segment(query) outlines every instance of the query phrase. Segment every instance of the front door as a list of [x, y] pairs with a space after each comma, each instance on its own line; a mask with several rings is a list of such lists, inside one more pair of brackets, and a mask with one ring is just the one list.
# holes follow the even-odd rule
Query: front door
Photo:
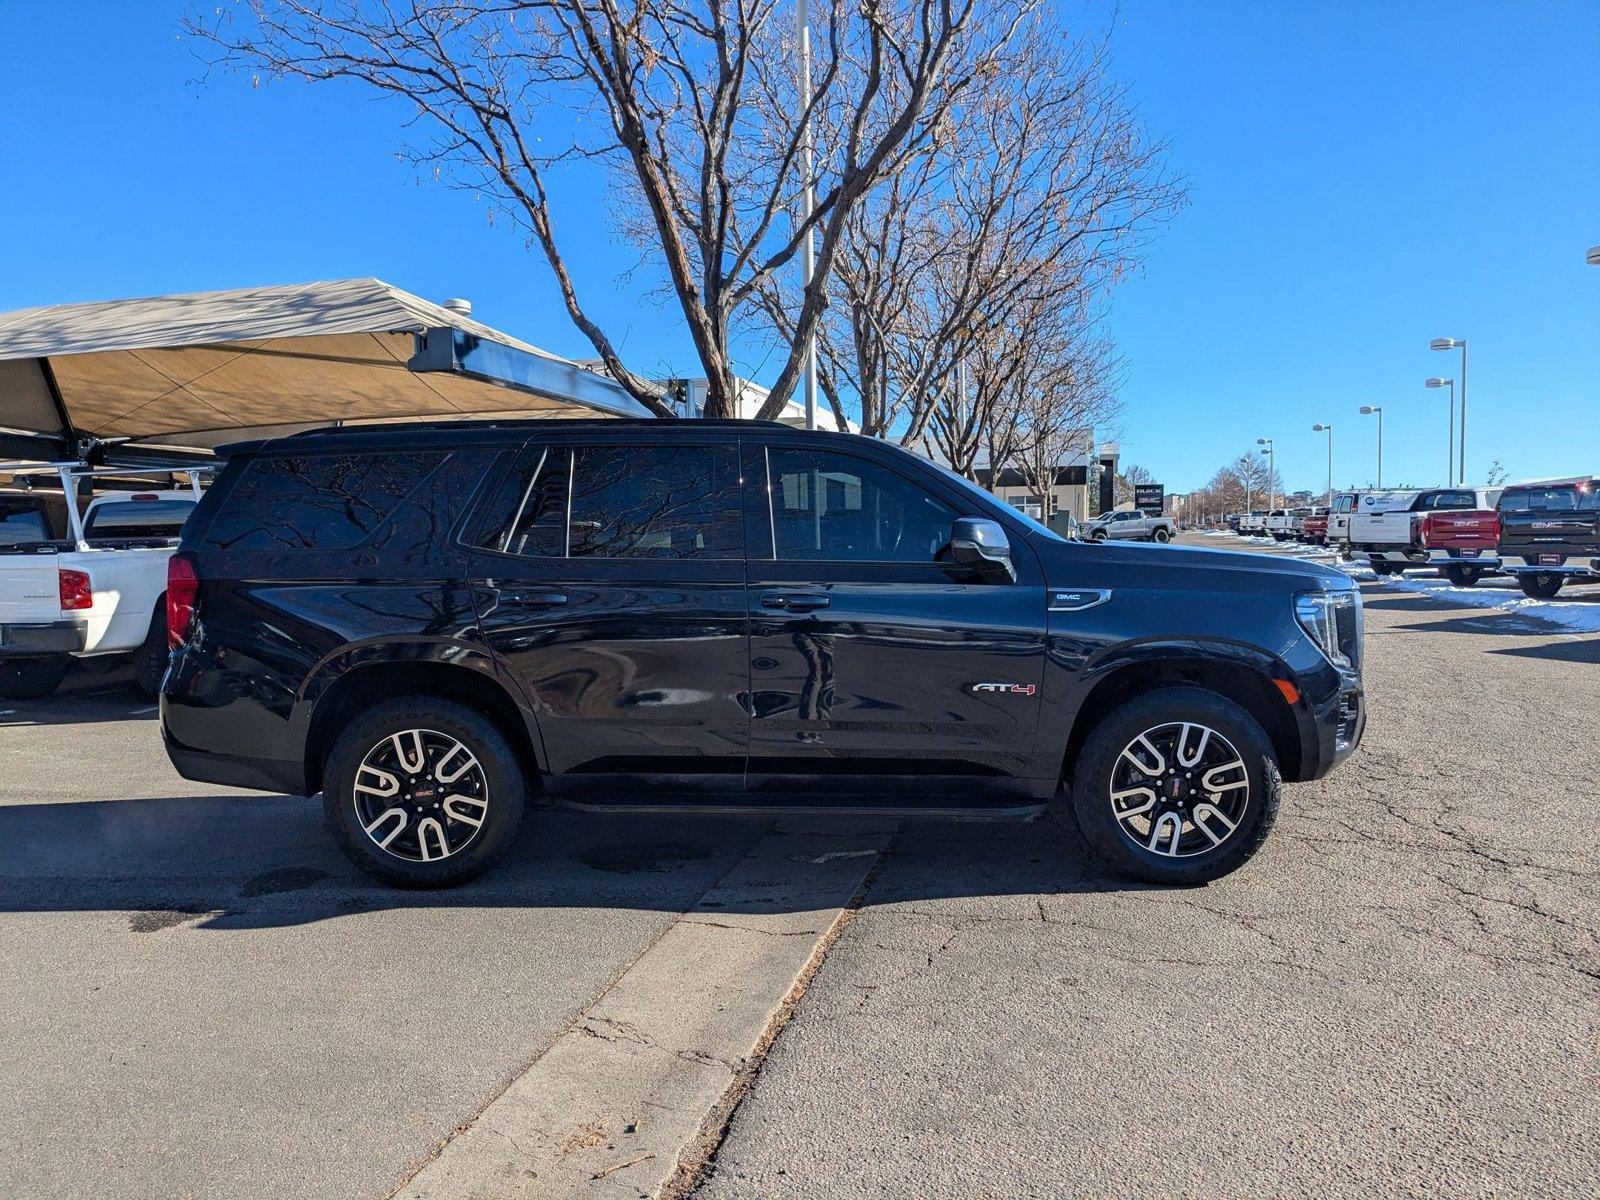
[[965, 515], [958, 487], [933, 487], [865, 452], [746, 439], [745, 457], [751, 634], [751, 776], [901, 774], [1004, 777], [1020, 776], [1031, 753], [1040, 700], [1045, 600], [1041, 572], [1028, 546], [1013, 540], [1017, 583], [982, 583], [964, 569], [937, 560], [956, 517]]
[[557, 772], [741, 773], [748, 735], [748, 639], [736, 439], [693, 444], [675, 437], [670, 445], [640, 441], [594, 445], [555, 439], [531, 444], [491, 490], [475, 533], [474, 585], [483, 635], [533, 705], [549, 764]]

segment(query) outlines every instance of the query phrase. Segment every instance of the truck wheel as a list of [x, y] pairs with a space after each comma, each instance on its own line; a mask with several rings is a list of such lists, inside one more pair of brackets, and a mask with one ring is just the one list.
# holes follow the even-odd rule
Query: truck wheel
[[39, 698], [52, 694], [62, 682], [70, 666], [70, 658], [66, 655], [32, 655], [12, 658], [0, 659], [0, 698], [18, 700]]
[[1170, 532], [1164, 528], [1157, 528], [1153, 534], [1153, 541], [1159, 543], [1168, 543], [1171, 538]]
[[1526, 596], [1537, 599], [1552, 599], [1559, 593], [1564, 583], [1563, 576], [1542, 573], [1540, 574], [1518, 574], [1518, 584]]
[[164, 595], [157, 603], [146, 637], [140, 648], [133, 653], [132, 660], [136, 685], [146, 696], [153, 697], [158, 695], [170, 656], [165, 617], [165, 600]]
[[1088, 535], [1088, 540], [1092, 542], [1099, 542], [1104, 543], [1107, 539], [1107, 534], [1102, 530], [1098, 530]]
[[1454, 586], [1466, 588], [1474, 586], [1483, 574], [1483, 568], [1451, 564], [1444, 567], [1444, 574]]
[[1234, 871], [1256, 853], [1273, 824], [1281, 799], [1281, 780], [1271, 743], [1257, 722], [1239, 706], [1215, 693], [1192, 687], [1162, 688], [1129, 701], [1106, 716], [1089, 735], [1073, 769], [1072, 812], [1088, 845], [1118, 873], [1153, 883], [1200, 885]]
[[352, 721], [340, 734], [328, 756], [324, 773], [324, 805], [328, 821], [345, 853], [367, 874], [397, 887], [446, 888], [467, 881], [496, 863], [513, 844], [524, 816], [526, 787], [519, 761], [500, 731], [481, 713], [455, 702], [423, 694], [383, 702]]

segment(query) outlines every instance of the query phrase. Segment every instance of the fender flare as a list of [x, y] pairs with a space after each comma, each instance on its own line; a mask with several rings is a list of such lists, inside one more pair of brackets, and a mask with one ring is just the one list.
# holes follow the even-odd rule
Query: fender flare
[[503, 694], [519, 715], [540, 773], [548, 770], [548, 761], [538, 721], [523, 689], [485, 646], [454, 638], [421, 636], [403, 637], [384, 636], [342, 645], [321, 660], [308, 673], [294, 699], [289, 725], [298, 744], [308, 748], [317, 706], [332, 687], [357, 672], [381, 666], [431, 664], [469, 672]]

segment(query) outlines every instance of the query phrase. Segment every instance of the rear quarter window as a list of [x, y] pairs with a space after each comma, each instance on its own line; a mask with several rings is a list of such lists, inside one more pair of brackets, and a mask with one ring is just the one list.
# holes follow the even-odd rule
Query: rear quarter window
[[317, 551], [350, 549], [366, 541], [449, 455], [442, 452], [274, 455], [252, 459], [205, 530], [203, 540], [206, 546], [227, 551]]

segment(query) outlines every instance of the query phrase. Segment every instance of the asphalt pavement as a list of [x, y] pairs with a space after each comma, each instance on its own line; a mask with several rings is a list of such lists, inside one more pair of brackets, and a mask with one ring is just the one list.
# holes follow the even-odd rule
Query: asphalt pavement
[[1193, 891], [1135, 888], [1089, 871], [1074, 837], [1058, 824], [1023, 827], [906, 826], [734, 1116], [697, 1200], [761, 1197], [1363, 1196], [1600, 1195], [1600, 840], [1594, 815], [1595, 746], [1600, 745], [1600, 639], [1502, 613], [1489, 614], [1366, 584], [1370, 722], [1359, 754], [1323, 782], [1289, 787], [1276, 831], [1256, 860], [1225, 880]]
[[[707, 1170], [673, 1183], [704, 1198], [1595, 1194], [1600, 1191], [1600, 850], [1592, 811], [1600, 637], [1366, 583], [1371, 721], [1358, 756], [1322, 783], [1290, 787], [1276, 832], [1257, 859], [1229, 879], [1192, 891], [1137, 888], [1097, 872], [1063, 825], [902, 825], [873, 867], [846, 824], [814, 831], [837, 849], [773, 854], [771, 822], [537, 814], [506, 865], [450, 893], [405, 894], [368, 883], [333, 849], [316, 802], [185, 784], [160, 753], [153, 706], [119, 677], [83, 678], [56, 699], [0, 706], [0, 1195], [14, 1197], [549, 1195], [531, 1165], [555, 1146], [575, 1194], [651, 1195], [697, 1119]], [[590, 1061], [606, 1062], [608, 1094], [578, 1095], [583, 1137], [555, 1137], [544, 1080], [583, 1081]], [[624, 1115], [630, 1058], [562, 1059], [562, 1050], [621, 1036], [657, 1074], [627, 1100], [672, 1116], [657, 1127]], [[774, 887], [782, 872], [840, 872], [829, 898]], [[758, 971], [740, 939], [797, 939]], [[830, 908], [870, 870], [858, 910], [841, 926]], [[460, 1173], [494, 1137], [492, 1178]]]

